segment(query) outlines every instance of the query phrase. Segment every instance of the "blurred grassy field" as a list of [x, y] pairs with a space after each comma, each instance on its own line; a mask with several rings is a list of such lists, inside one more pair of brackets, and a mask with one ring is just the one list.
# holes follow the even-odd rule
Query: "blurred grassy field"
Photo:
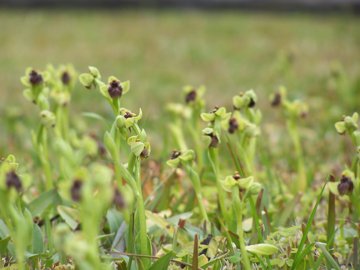
[[[332, 98], [339, 108], [339, 114], [352, 112], [340, 98], [329, 95], [325, 82], [334, 63], [340, 63], [350, 80], [356, 80], [360, 73], [360, 18], [343, 15], [319, 16], [299, 14], [251, 14], [225, 11], [221, 12], [169, 11], [156, 12], [152, 11], [20, 11], [0, 10], [0, 112], [2, 116], [0, 121], [4, 121], [6, 111], [11, 107], [20, 107], [24, 118], [31, 117], [32, 107], [23, 100], [19, 79], [28, 65], [41, 69], [48, 63], [58, 64], [71, 63], [82, 73], [89, 64], [99, 68], [105, 76], [113, 74], [123, 80], [130, 79], [132, 84], [131, 93], [125, 97], [129, 108], [136, 110], [141, 106], [151, 124], [161, 120], [161, 109], [166, 101], [179, 101], [181, 97], [181, 87], [186, 84], [205, 84], [208, 89], [208, 100], [210, 105], [229, 103], [232, 96], [242, 90], [253, 88], [259, 95], [267, 117], [272, 115], [267, 106], [269, 93], [274, 92], [281, 83], [289, 88], [291, 95], [308, 98], [317, 97], [314, 101], [316, 116], [318, 108], [329, 109], [316, 105], [319, 100]], [[79, 88], [73, 106], [80, 111], [102, 111], [106, 104], [102, 102], [98, 103], [99, 95]], [[282, 62], [290, 54], [292, 62], [286, 71], [281, 71]], [[7, 141], [8, 133], [2, 131], [0, 136], [3, 143]], [[5, 126], [0, 122], [0, 130]]]

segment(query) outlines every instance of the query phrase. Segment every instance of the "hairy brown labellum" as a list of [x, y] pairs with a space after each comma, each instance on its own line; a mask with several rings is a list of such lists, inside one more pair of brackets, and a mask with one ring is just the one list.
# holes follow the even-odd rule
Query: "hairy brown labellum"
[[121, 97], [122, 93], [123, 90], [121, 85], [119, 81], [115, 80], [111, 81], [108, 88], [108, 92], [110, 96], [110, 97], [114, 99], [114, 98]]
[[70, 191], [72, 200], [76, 201], [77, 202], [81, 200], [81, 193], [83, 182], [80, 180], [77, 179], [75, 180], [74, 181]]
[[251, 108], [255, 107], [256, 103], [254, 99], [252, 98], [250, 98], [250, 103], [249, 101], [248, 107]]
[[142, 152], [140, 153], [140, 157], [143, 159], [145, 159], [149, 157], [149, 152], [147, 148], [144, 148]]
[[43, 79], [41, 75], [37, 72], [34, 70], [32, 70], [29, 75], [29, 79], [30, 83], [34, 86], [39, 84], [42, 83]]
[[13, 188], [14, 188], [19, 192], [20, 192], [22, 188], [22, 184], [20, 179], [18, 175], [13, 171], [7, 173], [6, 178], [6, 185], [8, 189]]
[[170, 159], [174, 159], [178, 158], [181, 154], [181, 152], [176, 150], [175, 150], [173, 151], [172, 152], [170, 158]]
[[128, 111], [126, 111], [124, 115], [125, 120], [126, 119], [134, 117], [134, 114]]
[[281, 94], [277, 92], [276, 92], [271, 102], [271, 105], [274, 107], [276, 107], [280, 105], [282, 101]]
[[69, 84], [71, 79], [70, 74], [66, 71], [64, 71], [61, 76], [61, 80], [64, 85], [68, 85]]
[[195, 100], [197, 96], [197, 94], [195, 90], [191, 90], [186, 96], [185, 99], [186, 103], [191, 103], [189, 102], [195, 101]]
[[354, 185], [352, 181], [349, 177], [343, 176], [342, 177], [339, 184], [338, 183], [338, 188], [337, 186], [340, 195], [343, 196], [343, 195], [347, 195], [351, 194], [354, 188]]
[[229, 125], [228, 132], [231, 134], [235, 133], [235, 132], [238, 128], [239, 126], [237, 121], [236, 118], [230, 118], [229, 121]]
[[219, 141], [218, 137], [214, 134], [213, 133], [208, 135], [211, 139], [211, 141], [209, 145], [209, 147], [217, 148], [216, 147], [218, 146], [219, 142]]
[[233, 176], [234, 181], [235, 180], [239, 180], [241, 177], [239, 173], [237, 172], [236, 171], [234, 175]]

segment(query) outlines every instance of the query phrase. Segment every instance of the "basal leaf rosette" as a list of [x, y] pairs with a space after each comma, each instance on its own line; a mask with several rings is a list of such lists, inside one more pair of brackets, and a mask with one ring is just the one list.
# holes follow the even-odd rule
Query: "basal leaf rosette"
[[240, 94], [233, 97], [233, 105], [235, 110], [241, 110], [245, 108], [254, 108], [257, 102], [257, 96], [254, 91], [253, 89], [249, 90], [244, 93], [240, 93]]
[[192, 162], [193, 161], [195, 157], [195, 153], [193, 150], [189, 149], [190, 150], [180, 151], [174, 150], [171, 155], [170, 159], [167, 161], [167, 165], [175, 169], [184, 164], [188, 164]]

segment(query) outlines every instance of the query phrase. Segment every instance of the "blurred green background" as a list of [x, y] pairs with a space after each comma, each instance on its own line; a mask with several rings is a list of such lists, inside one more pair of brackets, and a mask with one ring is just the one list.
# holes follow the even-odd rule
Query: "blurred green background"
[[[30, 11], [10, 10], [0, 10], [0, 114], [0, 155], [18, 151], [20, 147], [12, 142], [13, 136], [31, 136], [26, 123], [23, 128], [11, 130], [6, 122], [15, 121], [25, 123], [37, 120], [36, 110], [23, 99], [19, 78], [28, 66], [41, 70], [49, 63], [56, 65], [72, 63], [79, 72], [86, 72], [88, 64], [98, 67], [104, 76], [115, 75], [121, 80], [131, 80], [131, 92], [125, 96], [125, 105], [136, 112], [142, 106], [145, 116], [145, 120], [155, 141], [161, 142], [161, 137], [156, 137], [159, 132], [166, 102], [183, 101], [181, 90], [185, 84], [206, 85], [209, 108], [215, 105], [229, 105], [234, 94], [252, 88], [258, 93], [264, 113], [265, 134], [267, 122], [274, 118], [274, 112], [268, 104], [269, 95], [281, 85], [288, 87], [291, 96], [303, 98], [310, 103], [310, 117], [306, 125], [310, 135], [319, 126], [323, 127], [320, 133], [325, 150], [332, 137], [325, 137], [330, 129], [334, 136], [333, 120], [360, 107], [360, 18], [346, 14], [314, 15], [291, 13], [252, 13], [224, 11], [215, 12], [195, 11], [104, 11], [34, 10]], [[73, 112], [92, 111], [106, 114], [107, 106], [98, 93], [84, 89], [79, 86], [72, 104]], [[331, 75], [339, 70], [344, 74], [345, 86], [338, 88], [331, 80]]]

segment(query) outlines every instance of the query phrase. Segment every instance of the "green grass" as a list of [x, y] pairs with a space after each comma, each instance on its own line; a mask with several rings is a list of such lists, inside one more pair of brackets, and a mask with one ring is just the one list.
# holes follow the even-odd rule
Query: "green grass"
[[[148, 113], [149, 122], [155, 122], [165, 101], [174, 100], [179, 97], [179, 90], [186, 84], [205, 84], [208, 89], [208, 99], [211, 106], [226, 103], [234, 93], [251, 88], [256, 90], [263, 105], [267, 104], [268, 95], [281, 84], [286, 85], [292, 94], [302, 97], [313, 95], [329, 98], [323, 84], [333, 62], [341, 62], [351, 79], [360, 73], [360, 55], [359, 50], [360, 40], [359, 19], [344, 15], [318, 17], [300, 14], [251, 14], [232, 12], [177, 12], [172, 11], [160, 12], [145, 11], [141, 12], [129, 11], [23, 11], [1, 10], [0, 15], [2, 29], [0, 33], [0, 74], [1, 112], [5, 109], [4, 105], [18, 107], [24, 106], [22, 99], [22, 88], [17, 78], [24, 72], [24, 66], [31, 66], [42, 69], [46, 64], [73, 63], [78, 70], [85, 71], [89, 64], [97, 66], [106, 74], [112, 73], [117, 75], [120, 79], [132, 81], [133, 96], [128, 101], [130, 108], [136, 103]], [[294, 61], [289, 75], [279, 76], [277, 69], [283, 53], [293, 53]], [[85, 104], [97, 103], [97, 96], [84, 90], [75, 94], [76, 107], [87, 110]], [[96, 106], [95, 111], [103, 110], [103, 106]], [[26, 103], [25, 108], [32, 110]]]

